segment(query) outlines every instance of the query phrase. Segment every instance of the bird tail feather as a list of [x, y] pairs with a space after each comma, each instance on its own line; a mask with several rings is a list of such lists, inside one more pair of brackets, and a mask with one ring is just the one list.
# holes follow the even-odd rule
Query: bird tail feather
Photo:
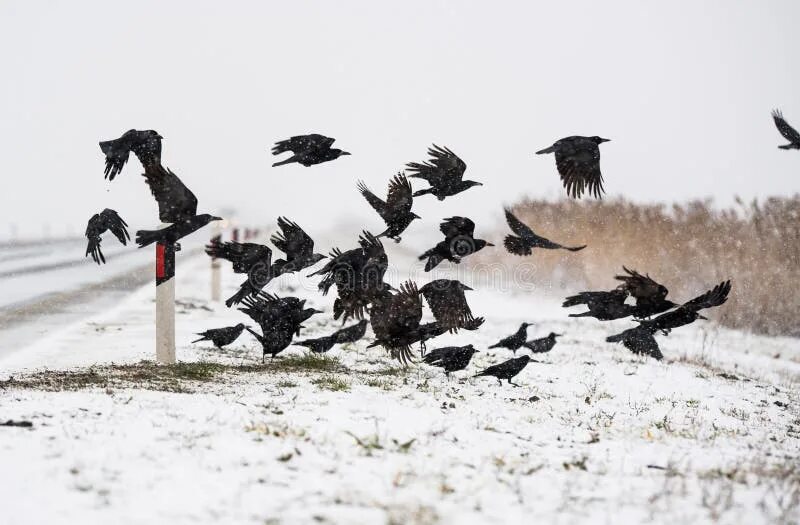
[[273, 167], [275, 167], [283, 165], [294, 162], [296, 157], [292, 156], [287, 159], [272, 164]]
[[793, 149], [793, 145], [792, 144], [789, 144], [785, 145], [779, 145], [778, 147], [779, 149], [788, 150]]
[[139, 230], [136, 233], [135, 243], [136, 242], [140, 248], [144, 247], [162, 240], [163, 236], [163, 230]]

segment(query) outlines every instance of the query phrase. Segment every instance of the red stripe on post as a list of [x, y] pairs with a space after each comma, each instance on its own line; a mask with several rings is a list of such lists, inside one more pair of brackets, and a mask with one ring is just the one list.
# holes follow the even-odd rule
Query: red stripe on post
[[160, 279], [165, 277], [166, 272], [165, 269], [165, 248], [166, 248], [164, 244], [158, 243], [156, 246], [156, 278]]

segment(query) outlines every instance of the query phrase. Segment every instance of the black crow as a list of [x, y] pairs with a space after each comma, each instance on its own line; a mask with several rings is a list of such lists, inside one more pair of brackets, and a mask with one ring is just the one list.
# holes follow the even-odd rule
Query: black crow
[[508, 360], [499, 364], [490, 366], [473, 377], [489, 376], [496, 377], [500, 385], [502, 385], [502, 380], [506, 379], [508, 383], [515, 386], [519, 386], [510, 380], [522, 371], [531, 359], [527, 354], [519, 357]]
[[422, 316], [422, 302], [416, 284], [411, 280], [401, 285], [398, 293], [393, 293], [387, 290], [375, 297], [370, 308], [370, 321], [376, 340], [368, 347], [382, 346], [389, 351], [391, 356], [405, 365], [412, 359], [411, 345], [422, 340], [426, 334], [420, 329], [420, 323]]
[[517, 350], [523, 346], [527, 338], [527, 328], [534, 323], [523, 322], [520, 326], [516, 333], [502, 339], [498, 342], [488, 347], [489, 349], [498, 348], [504, 348], [511, 349], [515, 354]]
[[315, 353], [324, 353], [330, 350], [336, 344], [336, 340], [334, 336], [325, 336], [323, 337], [294, 342], [293, 344], [299, 346], [303, 346]]
[[314, 241], [300, 226], [284, 217], [279, 217], [277, 221], [280, 231], [271, 236], [272, 243], [280, 250], [286, 254], [286, 259], [277, 259], [274, 263], [279, 274], [282, 274], [299, 271], [312, 266], [327, 256], [314, 252]]
[[91, 254], [93, 259], [98, 265], [106, 262], [100, 246], [101, 242], [101, 235], [107, 231], [109, 231], [118, 239], [121, 244], [126, 245], [128, 240], [130, 240], [130, 236], [126, 228], [129, 225], [119, 216], [117, 212], [111, 209], [105, 209], [98, 214], [93, 215], [88, 222], [85, 234], [88, 241], [85, 257]]
[[794, 149], [800, 149], [800, 133], [787, 123], [782, 114], [781, 111], [776, 109], [771, 113], [776, 126], [782, 136], [788, 140], [789, 144], [777, 146], [781, 149], [787, 150]]
[[407, 164], [408, 171], [412, 173], [408, 177], [424, 179], [429, 183], [430, 187], [425, 189], [414, 192], [413, 196], [419, 196], [427, 194], [434, 194], [439, 200], [443, 200], [447, 197], [455, 195], [477, 185], [481, 185], [483, 183], [462, 179], [467, 165], [447, 147], [442, 148], [434, 144], [427, 152], [432, 157], [429, 161], [421, 163], [412, 162]]
[[479, 353], [471, 344], [470, 345], [459, 347], [448, 347], [438, 348], [433, 350], [423, 357], [423, 360], [426, 364], [443, 368], [447, 377], [452, 372], [463, 370], [467, 367], [474, 353]]
[[279, 297], [275, 295], [261, 292], [255, 295], [247, 297], [242, 301], [244, 307], [238, 309], [245, 313], [260, 325], [262, 332], [261, 336], [249, 328], [246, 329], [262, 344], [263, 356], [269, 353], [273, 357], [289, 346], [294, 335], [299, 335], [303, 322], [320, 311], [312, 308], [304, 308], [306, 301], [293, 297]]
[[574, 198], [581, 198], [585, 189], [599, 199], [604, 192], [603, 179], [600, 169], [600, 157], [599, 144], [610, 140], [596, 136], [590, 137], [572, 136], [556, 141], [552, 146], [536, 152], [536, 154], [544, 154], [555, 153], [557, 169], [568, 195]]
[[106, 155], [105, 178], [112, 180], [118, 175], [128, 160], [129, 154], [132, 150], [145, 169], [161, 165], [161, 137], [155, 130], [144, 130], [140, 131], [132, 129], [124, 133], [120, 138], [99, 143], [101, 150]]
[[221, 349], [225, 346], [234, 342], [241, 334], [245, 328], [245, 326], [242, 322], [234, 326], [215, 329], [210, 329], [197, 334], [201, 336], [200, 338], [191, 343], [195, 343], [206, 340], [210, 340], [216, 347]]
[[505, 211], [506, 220], [510, 228], [516, 235], [508, 235], [503, 242], [508, 252], [517, 255], [530, 255], [532, 252], [532, 248], [555, 249], [563, 249], [571, 251], [578, 251], [584, 249], [586, 245], [571, 247], [564, 246], [537, 235], [527, 226], [514, 216], [510, 209], [506, 208]]
[[271, 266], [272, 251], [268, 246], [252, 243], [240, 243], [235, 241], [225, 242], [221, 242], [217, 239], [210, 242], [205, 248], [205, 252], [212, 257], [226, 260], [231, 262], [235, 273], [247, 273], [257, 264], [263, 264], [267, 266]]
[[545, 337], [525, 342], [523, 345], [534, 353], [545, 353], [550, 351], [556, 345], [556, 338], [561, 336], [564, 334], [557, 334], [552, 332], [546, 337]]
[[593, 291], [581, 292], [577, 294], [566, 298], [561, 307], [569, 307], [584, 304], [588, 307], [588, 311], [579, 313], [569, 314], [569, 317], [594, 317], [599, 320], [606, 321], [618, 319], [630, 316], [634, 313], [634, 306], [625, 303], [628, 296], [628, 291], [622, 288], [618, 288], [611, 291]]
[[621, 333], [608, 337], [605, 341], [621, 343], [634, 353], [648, 355], [660, 360], [664, 357], [654, 337], [658, 331], [667, 336], [672, 329], [689, 324], [698, 319], [707, 319], [699, 314], [699, 310], [722, 305], [726, 302], [732, 285], [729, 280], [719, 284], [709, 291], [685, 303], [673, 310], [663, 313], [652, 319], [639, 321], [639, 326], [625, 330]]
[[312, 352], [319, 353], [324, 353], [331, 349], [335, 344], [356, 342], [364, 336], [366, 332], [367, 320], [362, 320], [358, 323], [339, 330], [328, 336], [296, 342], [295, 345], [303, 346], [309, 348]]
[[291, 137], [290, 139], [277, 142], [272, 149], [273, 156], [289, 151], [293, 152], [292, 156], [282, 161], [274, 163], [273, 167], [295, 162], [307, 167], [325, 162], [334, 160], [343, 155], [350, 155], [350, 153], [342, 150], [331, 147], [336, 139], [317, 134], [311, 134]]
[[455, 332], [465, 324], [475, 320], [467, 303], [464, 291], [473, 289], [456, 280], [437, 279], [421, 287], [420, 292], [425, 298], [437, 322], [445, 329]]
[[359, 181], [357, 187], [373, 209], [375, 209], [387, 225], [387, 229], [376, 237], [390, 237], [398, 243], [401, 239], [401, 235], [414, 219], [421, 218], [411, 211], [413, 201], [411, 185], [403, 173], [398, 173], [389, 183], [387, 198], [385, 202], [370, 191], [363, 181]]
[[664, 298], [668, 295], [668, 289], [654, 280], [649, 275], [643, 276], [634, 270], [630, 270], [623, 265], [624, 271], [629, 275], [619, 275], [614, 278], [623, 282], [618, 288], [624, 290], [636, 299], [636, 305], [632, 310], [632, 315], [637, 318], [646, 318], [663, 312], [677, 306], [677, 304]]
[[380, 240], [365, 230], [359, 238], [360, 248], [343, 252], [336, 248], [332, 250], [329, 261], [319, 270], [309, 275], [323, 275], [318, 288], [325, 295], [332, 286], [336, 285], [338, 296], [334, 303], [334, 319], [341, 317], [345, 323], [351, 316], [362, 320], [366, 309], [374, 297], [391, 288], [382, 280], [388, 267], [388, 259]]
[[459, 264], [461, 259], [482, 249], [487, 246], [494, 246], [493, 244], [481, 239], [474, 239], [474, 222], [468, 218], [455, 216], [446, 219], [440, 225], [440, 231], [445, 235], [445, 239], [418, 257], [420, 261], [427, 259], [424, 271], [429, 271], [437, 266], [441, 261], [446, 260]]

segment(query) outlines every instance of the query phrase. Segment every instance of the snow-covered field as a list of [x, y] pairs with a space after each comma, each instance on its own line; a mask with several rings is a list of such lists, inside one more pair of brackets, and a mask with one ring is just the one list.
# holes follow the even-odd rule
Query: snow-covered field
[[[188, 364], [167, 368], [138, 362], [154, 358], [152, 284], [136, 291], [115, 306], [4, 355], [0, 363], [0, 383], [0, 420], [31, 421], [31, 428], [0, 427], [1, 523], [642, 523], [797, 523], [800, 518], [800, 345], [797, 340], [760, 337], [699, 323], [658, 339], [666, 358], [662, 363], [634, 356], [622, 347], [604, 343], [605, 336], [630, 323], [569, 319], [557, 299], [536, 292], [504, 293], [483, 288], [467, 295], [474, 314], [488, 318], [479, 331], [444, 336], [430, 343], [430, 347], [472, 343], [480, 350], [467, 370], [447, 380], [442, 372], [421, 364], [403, 370], [380, 349], [365, 349], [369, 339], [332, 351], [326, 359], [306, 359], [304, 348], [294, 347], [261, 366], [259, 345], [246, 334], [223, 353], [203, 344], [190, 345], [194, 332], [244, 321], [242, 314], [208, 302], [209, 264], [205, 257], [187, 258], [179, 269], [177, 332], [179, 360]], [[511, 351], [485, 349], [524, 321], [534, 321], [530, 338], [556, 331], [567, 334], [554, 350], [530, 365], [515, 379], [522, 387], [500, 386], [492, 379], [471, 377], [479, 368], [511, 357]], [[270, 290], [307, 297], [310, 304], [330, 312], [332, 297], [320, 297], [308, 281], [286, 278]], [[338, 327], [325, 313], [308, 320], [303, 338], [324, 334]], [[225, 275], [225, 293], [232, 293], [240, 278]]]

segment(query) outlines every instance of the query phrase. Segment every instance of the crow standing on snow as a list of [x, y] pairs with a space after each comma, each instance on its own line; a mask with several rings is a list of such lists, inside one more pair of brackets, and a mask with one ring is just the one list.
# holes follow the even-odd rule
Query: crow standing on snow
[[268, 354], [274, 357], [290, 345], [293, 335], [299, 335], [303, 322], [321, 311], [311, 308], [304, 308], [306, 301], [293, 297], [278, 297], [277, 295], [261, 293], [248, 297], [243, 300], [244, 307], [238, 308], [261, 326], [262, 335], [248, 328], [246, 329], [261, 343], [263, 352], [262, 359]]
[[225, 346], [234, 342], [241, 334], [246, 327], [242, 322], [234, 326], [215, 329], [211, 329], [195, 334], [202, 336], [191, 343], [195, 343], [206, 340], [210, 340], [216, 347], [221, 349]]
[[555, 346], [557, 337], [560, 337], [564, 334], [558, 334], [551, 332], [548, 336], [526, 342], [522, 345], [535, 353], [547, 353]]
[[401, 239], [401, 235], [414, 219], [419, 219], [419, 216], [411, 212], [413, 201], [411, 185], [403, 173], [398, 173], [389, 183], [387, 198], [385, 202], [370, 191], [363, 181], [359, 181], [357, 186], [360, 192], [368, 202], [372, 208], [376, 210], [387, 225], [387, 229], [376, 237], [389, 237], [399, 243]]
[[571, 136], [557, 141], [551, 146], [536, 152], [536, 154], [544, 154], [555, 153], [556, 165], [567, 194], [575, 198], [581, 198], [585, 189], [599, 199], [604, 192], [603, 179], [600, 169], [600, 157], [599, 144], [611, 140], [595, 136], [591, 137]]
[[273, 156], [289, 151], [293, 152], [292, 156], [282, 161], [274, 163], [273, 167], [279, 166], [295, 162], [307, 167], [325, 162], [334, 160], [343, 155], [350, 155], [350, 153], [342, 150], [330, 147], [336, 140], [319, 134], [311, 134], [291, 137], [290, 139], [277, 142], [272, 149]]
[[130, 236], [126, 228], [129, 225], [119, 216], [117, 212], [111, 209], [105, 209], [98, 214], [93, 215], [88, 222], [85, 234], [88, 240], [85, 257], [91, 254], [93, 259], [98, 265], [106, 262], [100, 246], [101, 242], [101, 235], [107, 231], [110, 231], [118, 239], [121, 244], [126, 245], [128, 240], [130, 240]]
[[441, 328], [454, 332], [475, 320], [467, 303], [464, 292], [473, 289], [456, 280], [437, 279], [421, 287], [420, 292], [425, 298], [432, 312], [435, 319], [439, 324]]
[[526, 341], [527, 337], [527, 328], [534, 323], [523, 322], [520, 326], [516, 333], [502, 339], [498, 342], [488, 347], [489, 349], [498, 348], [506, 348], [512, 350], [515, 354], [518, 349], [522, 347]]
[[426, 272], [436, 267], [441, 261], [446, 260], [459, 264], [461, 259], [480, 250], [485, 247], [494, 245], [484, 240], [474, 238], [475, 223], [468, 218], [455, 216], [446, 219], [440, 225], [440, 231], [445, 235], [445, 239], [418, 257], [421, 261], [427, 259], [425, 267]]
[[460, 347], [448, 347], [438, 348], [433, 350], [423, 357], [423, 361], [429, 365], [443, 368], [447, 377], [452, 372], [463, 370], [467, 367], [474, 353], [479, 353], [472, 344]]
[[497, 378], [500, 385], [502, 385], [502, 380], [506, 379], [508, 383], [514, 386], [520, 386], [510, 380], [523, 370], [530, 360], [530, 356], [524, 355], [519, 357], [511, 359], [499, 364], [490, 366], [473, 377], [490, 376]]
[[427, 152], [432, 157], [429, 161], [421, 163], [412, 162], [407, 164], [408, 171], [412, 173], [410, 177], [426, 180], [430, 185], [430, 187], [413, 193], [415, 197], [427, 194], [433, 194], [441, 201], [447, 197], [455, 195], [477, 185], [482, 185], [482, 183], [468, 180], [462, 180], [467, 165], [447, 147], [442, 148], [434, 144]]
[[355, 342], [362, 338], [365, 335], [367, 322], [365, 319], [356, 324], [350, 326], [339, 330], [328, 336], [296, 342], [295, 345], [303, 346], [309, 348], [312, 352], [319, 353], [323, 353], [329, 351], [336, 344]]
[[146, 170], [155, 166], [160, 166], [161, 148], [161, 136], [154, 130], [132, 130], [124, 133], [120, 138], [99, 143], [101, 150], [106, 155], [105, 178], [112, 181], [128, 161], [130, 151], [134, 153]]
[[510, 209], [506, 208], [505, 213], [506, 219], [509, 226], [512, 231], [517, 236], [511, 235], [505, 237], [504, 244], [508, 252], [517, 255], [530, 255], [532, 252], [532, 248], [555, 249], [563, 249], [571, 251], [579, 251], [587, 247], [585, 245], [574, 247], [569, 247], [558, 244], [536, 234], [527, 226], [514, 216]]
[[650, 320], [640, 321], [639, 326], [625, 330], [621, 333], [608, 337], [605, 341], [621, 343], [634, 353], [648, 355], [660, 360], [663, 356], [653, 334], [660, 331], [665, 335], [669, 334], [671, 330], [691, 323], [698, 319], [707, 319], [698, 313], [703, 309], [719, 306], [726, 302], [732, 285], [729, 280], [719, 284], [709, 291], [685, 303], [673, 310], [661, 314]]
[[775, 124], [781, 135], [789, 141], [789, 144], [777, 146], [781, 149], [787, 150], [794, 149], [800, 149], [800, 133], [787, 123], [780, 110], [773, 110], [772, 115]]

